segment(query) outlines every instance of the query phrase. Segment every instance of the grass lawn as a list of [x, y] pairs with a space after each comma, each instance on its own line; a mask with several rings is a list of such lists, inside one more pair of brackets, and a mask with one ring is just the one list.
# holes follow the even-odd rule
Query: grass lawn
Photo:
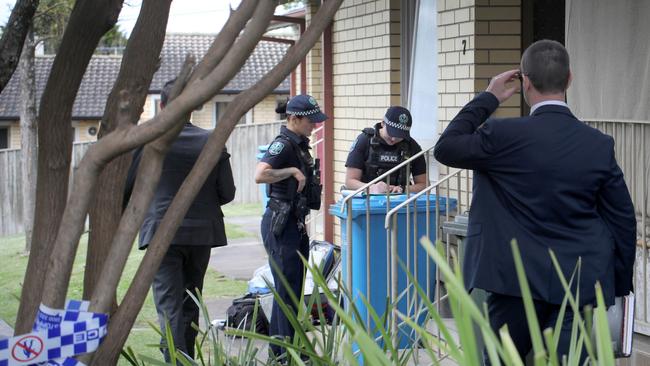
[[[15, 323], [22, 283], [28, 259], [24, 251], [24, 235], [0, 237], [0, 294], [0, 318], [13, 327]], [[150, 291], [128, 339], [126, 344], [132, 346], [137, 353], [145, 354], [152, 357], [159, 358], [161, 353], [155, 348], [146, 347], [146, 345], [157, 344], [160, 339], [147, 322], [158, 323], [152, 296]], [[209, 299], [240, 296], [246, 291], [246, 281], [234, 280], [229, 279], [209, 267], [205, 277], [203, 293], [204, 298]], [[87, 235], [83, 234], [72, 272], [67, 298], [72, 299], [81, 299], [87, 247]], [[134, 245], [118, 288], [118, 299], [122, 298], [126, 292], [130, 283], [145, 252], [140, 250]], [[230, 212], [226, 216], [239, 216], [249, 214], [257, 215], [256, 210], [261, 211], [261, 205], [240, 205], [244, 207], [233, 206], [224, 211]], [[250, 236], [251, 234], [237, 225], [227, 224], [226, 229], [228, 237], [232, 239]], [[126, 361], [121, 361], [119, 365], [127, 365]]]
[[249, 203], [247, 204], [229, 204], [222, 206], [222, 211], [226, 217], [239, 216], [259, 216], [261, 217], [264, 212], [264, 208], [261, 203]]

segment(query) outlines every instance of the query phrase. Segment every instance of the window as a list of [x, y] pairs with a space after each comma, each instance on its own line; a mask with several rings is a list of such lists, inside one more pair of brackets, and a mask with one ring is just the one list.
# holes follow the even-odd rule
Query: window
[[9, 129], [6, 127], [0, 127], [0, 149], [5, 149], [9, 148]]
[[[229, 103], [230, 102], [216, 102], [215, 105], [215, 128], [223, 116], [227, 107]], [[246, 122], [246, 115], [243, 115], [237, 123], [238, 125], [247, 123]]]

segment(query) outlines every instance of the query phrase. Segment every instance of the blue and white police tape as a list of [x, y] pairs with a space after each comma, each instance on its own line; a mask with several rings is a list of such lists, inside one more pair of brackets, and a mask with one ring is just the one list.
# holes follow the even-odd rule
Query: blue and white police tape
[[33, 329], [33, 332], [0, 341], [0, 366], [18, 366], [35, 364], [71, 366], [84, 365], [71, 357], [77, 355], [95, 351], [106, 335], [108, 315], [88, 312], [89, 301], [68, 300], [64, 310], [49, 308], [41, 303]]

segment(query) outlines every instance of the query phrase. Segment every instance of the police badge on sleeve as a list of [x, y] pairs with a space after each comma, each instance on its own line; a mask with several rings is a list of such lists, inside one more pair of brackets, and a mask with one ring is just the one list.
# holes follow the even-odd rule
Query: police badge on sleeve
[[281, 153], [285, 146], [283, 142], [279, 141], [276, 141], [272, 143], [268, 150], [269, 154], [272, 155], [277, 155]]
[[349, 151], [352, 152], [355, 148], [358, 142], [359, 138], [358, 136], [353, 142], [351, 146]]

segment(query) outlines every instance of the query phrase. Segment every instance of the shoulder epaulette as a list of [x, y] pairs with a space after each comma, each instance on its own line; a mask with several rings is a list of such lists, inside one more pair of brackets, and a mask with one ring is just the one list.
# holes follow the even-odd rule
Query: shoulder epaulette
[[362, 132], [370, 137], [373, 137], [375, 134], [375, 129], [371, 127], [367, 127], [362, 130]]

